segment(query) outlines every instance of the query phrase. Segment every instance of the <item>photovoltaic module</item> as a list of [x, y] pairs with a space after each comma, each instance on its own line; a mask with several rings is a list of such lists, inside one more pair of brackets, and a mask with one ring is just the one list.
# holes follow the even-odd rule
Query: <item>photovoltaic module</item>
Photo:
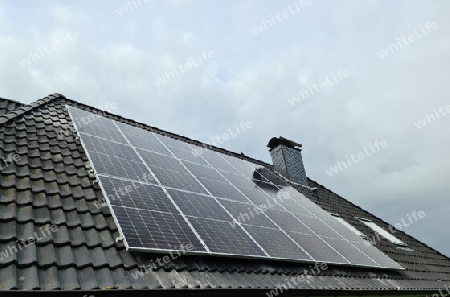
[[67, 107], [109, 206], [128, 250], [144, 252], [162, 252], [177, 251], [188, 244], [193, 246], [192, 253], [209, 255], [308, 262], [325, 262], [330, 264], [393, 269], [403, 269], [402, 267], [293, 188], [269, 169], [254, 163], [204, 148], [179, 140], [142, 129], [67, 105]]

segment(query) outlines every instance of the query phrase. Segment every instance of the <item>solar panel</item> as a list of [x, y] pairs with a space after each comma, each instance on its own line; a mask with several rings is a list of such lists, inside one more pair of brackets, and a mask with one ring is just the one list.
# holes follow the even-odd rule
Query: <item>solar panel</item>
[[245, 226], [245, 228], [249, 233], [250, 235], [254, 237], [257, 242], [259, 242], [264, 249], [270, 255], [274, 258], [285, 259], [289, 259], [307, 261], [314, 261], [314, 259], [310, 256], [284, 233], [280, 230], [267, 228], [256, 226]]
[[144, 161], [152, 167], [158, 167], [162, 169], [174, 171], [178, 173], [182, 173], [187, 174], [188, 172], [184, 166], [180, 163], [178, 159], [170, 156], [161, 155], [157, 153], [152, 152], [137, 148], [137, 151]]
[[[215, 152], [208, 150], [204, 148], [200, 148], [202, 149], [202, 153], [197, 157], [204, 159], [211, 166], [217, 170], [221, 172], [224, 172], [222, 171], [233, 173], [240, 174], [240, 172], [230, 164], [227, 162], [222, 158]], [[192, 146], [193, 151], [196, 147], [197, 146], [192, 145]]]
[[188, 149], [174, 148], [170, 148], [171, 151], [173, 155], [180, 159], [194, 163], [202, 165], [208, 165], [208, 163], [198, 156], [194, 155], [192, 151], [193, 150]]
[[312, 233], [308, 227], [300, 221], [293, 215], [289, 213], [284, 211], [273, 210], [269, 210], [267, 211], [266, 212], [267, 216], [271, 219], [284, 230], [287, 231], [295, 231], [300, 232], [306, 234], [312, 234]]
[[111, 205], [115, 206], [132, 208], [145, 209], [155, 211], [173, 213], [178, 213], [173, 203], [169, 200], [164, 192], [162, 187], [159, 186], [118, 179], [117, 178], [100, 176], [99, 178], [104, 188], [109, 189], [112, 194], [108, 197]]
[[185, 215], [189, 217], [196, 217], [201, 218], [214, 219], [224, 221], [232, 221], [227, 213], [214, 198], [187, 192], [183, 192], [176, 190], [167, 190], [175, 202], [180, 208]]
[[198, 232], [200, 236], [208, 247], [211, 252], [224, 255], [244, 255], [252, 257], [258, 256], [261, 257], [268, 257], [255, 242], [238, 226], [232, 226], [229, 221], [227, 222], [209, 219], [197, 218], [192, 218], [191, 220], [194, 227]]
[[230, 214], [237, 220], [243, 224], [248, 225], [260, 226], [265, 227], [277, 229], [277, 226], [269, 219], [265, 216], [261, 215], [261, 210], [255, 209], [255, 205], [249, 203], [245, 203], [223, 200], [221, 200], [221, 203]]
[[130, 135], [126, 137], [129, 139], [131, 145], [138, 147], [144, 148], [148, 151], [154, 152], [168, 156], [170, 156], [171, 155], [169, 151], [156, 139], [152, 139], [147, 136], [148, 137], [146, 137]]
[[311, 230], [313, 230], [317, 235], [324, 236], [332, 238], [341, 238], [339, 234], [327, 225], [320, 219], [316, 217], [302, 216], [303, 215], [294, 214], [295, 217]]
[[112, 140], [118, 142], [125, 143], [125, 140], [123, 136], [116, 128], [113, 121], [98, 115], [80, 110], [76, 110], [74, 109], [72, 113], [72, 119], [77, 128], [78, 133], [84, 133], [89, 135], [93, 135], [100, 136], [105, 139]]
[[97, 173], [101, 173], [107, 175], [111, 175], [136, 180], [138, 181], [149, 173], [144, 164], [138, 162], [130, 161], [112, 156], [106, 155], [99, 153], [91, 153], [91, 158], [93, 163], [97, 164], [96, 169]]
[[190, 243], [194, 248], [193, 253], [241, 257], [251, 257], [309, 262], [324, 262], [342, 265], [354, 265], [380, 268], [401, 269], [403, 268], [360, 237], [354, 234], [328, 213], [291, 187], [277, 174], [261, 165], [256, 164], [123, 123], [109, 119], [69, 106], [68, 110], [80, 136], [81, 141], [96, 173], [102, 190], [127, 249], [139, 251], [165, 252], [178, 250]]
[[248, 201], [242, 193], [240, 193], [234, 186], [227, 182], [222, 182], [201, 178], [199, 178], [200, 181], [211, 194], [216, 197], [221, 198], [229, 199], [235, 201], [244, 202], [248, 202]]
[[288, 211], [294, 214], [301, 214], [309, 216], [312, 215], [312, 214], [301, 205], [295, 201], [293, 197], [289, 195], [287, 199], [280, 199], [282, 198], [277, 199], [278, 203], [285, 209], [282, 210], [290, 210]]
[[213, 168], [209, 166], [205, 166], [191, 163], [189, 162], [183, 162], [183, 163], [186, 167], [192, 174], [198, 178], [205, 178], [211, 180], [222, 182], [226, 182], [226, 179], [221, 175]]
[[397, 266], [398, 264], [380, 251], [367, 242], [352, 242], [352, 246], [353, 245], [360, 250], [365, 254], [372, 259], [383, 268], [388, 268]]
[[348, 261], [334, 249], [328, 245], [324, 243], [324, 241], [317, 236], [313, 234], [307, 234], [296, 232], [288, 232], [288, 233], [292, 239], [306, 250], [307, 250], [311, 257], [315, 259], [321, 259], [321, 261], [328, 263], [345, 263], [352, 264]]
[[259, 189], [252, 189], [241, 187], [237, 188], [245, 195], [250, 202], [259, 206], [266, 209], [284, 210], [281, 205], [277, 202], [278, 200], [271, 197], [265, 194], [266, 193]]
[[365, 254], [352, 245], [347, 242], [346, 240], [342, 239], [337, 239], [325, 237], [321, 237], [322, 240], [326, 242], [332, 247], [336, 250], [344, 257], [353, 265], [358, 265], [370, 267], [382, 267], [375, 262], [375, 261], [371, 259]]
[[121, 194], [115, 199], [111, 199], [112, 194], [108, 196], [109, 202], [115, 216], [119, 222], [120, 229], [126, 237], [127, 243], [137, 248], [145, 248], [150, 245], [154, 250], [179, 250], [183, 245], [192, 244], [195, 251], [206, 251], [200, 241], [179, 212], [171, 202], [165, 196], [163, 189], [157, 186], [141, 185], [135, 182], [134, 186], [139, 185], [139, 190], [135, 189], [125, 190], [125, 182], [114, 178], [99, 176], [99, 179], [106, 193], [117, 193], [119, 188], [127, 193]]

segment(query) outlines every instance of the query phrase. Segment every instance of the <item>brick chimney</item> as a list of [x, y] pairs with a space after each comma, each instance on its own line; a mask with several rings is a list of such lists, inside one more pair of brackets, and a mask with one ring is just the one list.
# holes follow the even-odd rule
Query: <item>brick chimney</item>
[[305, 186], [309, 186], [307, 179], [306, 174], [303, 163], [301, 151], [302, 145], [290, 140], [280, 136], [279, 138], [275, 137], [270, 140], [267, 146], [270, 150], [269, 150], [271, 155], [273, 164], [275, 171], [276, 171], [291, 181]]

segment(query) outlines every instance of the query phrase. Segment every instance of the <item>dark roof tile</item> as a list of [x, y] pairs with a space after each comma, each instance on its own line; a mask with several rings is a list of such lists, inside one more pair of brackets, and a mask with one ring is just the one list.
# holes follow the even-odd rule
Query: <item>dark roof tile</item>
[[[16, 176], [15, 174], [9, 174], [7, 175], [3, 175], [1, 179], [0, 178], [0, 183], [3, 188], [10, 188], [14, 187], [19, 188], [15, 185], [17, 185]], [[7, 199], [11, 197], [1, 197]]]
[[5, 204], [15, 201], [16, 197], [16, 189], [12, 188], [8, 188], [4, 189], [0, 188], [0, 203]]
[[71, 244], [70, 237], [70, 231], [68, 231], [73, 229], [69, 229], [66, 225], [59, 225], [57, 231], [52, 233], [53, 245], [61, 247], [59, 246], [69, 245]]
[[80, 284], [83, 289], [89, 290], [98, 289], [102, 289], [97, 281], [96, 272], [92, 267], [87, 266], [87, 267], [81, 269], [77, 268], [77, 273]]
[[10, 203], [5, 205], [4, 204], [1, 208], [0, 206], [0, 223], [2, 223], [6, 221], [14, 220], [16, 217], [16, 204], [13, 202]]
[[67, 268], [71, 266], [74, 267], [76, 262], [74, 251], [72, 246], [66, 245], [68, 246], [64, 246], [60, 247], [54, 249], [54, 256], [58, 266], [59, 267], [63, 268]]
[[77, 269], [73, 267], [68, 267], [70, 268], [62, 269], [58, 269], [58, 279], [60, 283], [60, 288], [63, 290], [74, 290], [81, 289], [77, 273]]
[[5, 267], [1, 267], [0, 280], [0, 289], [5, 290], [11, 290], [16, 289], [18, 288], [17, 283], [18, 280], [16, 276], [17, 274], [17, 266], [15, 265], [10, 265]]
[[20, 225], [18, 225], [16, 221], [11, 220], [11, 221], [2, 222], [0, 225], [0, 242], [8, 242], [12, 241], [16, 239], [16, 229], [20, 229]]
[[17, 263], [18, 267], [30, 267], [34, 264], [38, 264], [37, 255], [37, 246], [32, 241], [31, 243], [28, 239], [21, 244], [17, 253]]
[[0, 268], [10, 265], [13, 263], [17, 263], [17, 254], [18, 250], [15, 241], [9, 241], [7, 242], [0, 242]]
[[17, 275], [17, 285], [19, 290], [35, 290], [40, 288], [41, 286], [39, 276], [38, 267], [33, 265], [33, 266], [28, 267], [24, 268], [18, 268]]
[[39, 278], [41, 285], [40, 289], [49, 291], [52, 290], [60, 290], [61, 288], [60, 281], [59, 283], [59, 278], [60, 274], [57, 267], [53, 266], [50, 267], [46, 269], [40, 269], [39, 272]]

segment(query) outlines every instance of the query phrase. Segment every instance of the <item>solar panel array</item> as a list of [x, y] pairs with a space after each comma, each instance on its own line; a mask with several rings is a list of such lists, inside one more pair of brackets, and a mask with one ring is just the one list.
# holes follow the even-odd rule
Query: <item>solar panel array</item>
[[182, 251], [187, 244], [192, 244], [191, 253], [241, 257], [249, 257], [360, 266], [394, 269], [403, 269], [398, 264], [360, 237], [356, 235], [332, 216], [294, 189], [270, 170], [259, 165], [231, 156], [200, 147], [69, 106], [67, 107], [96, 173], [109, 207], [124, 238], [124, 242], [128, 250], [155, 252]]

